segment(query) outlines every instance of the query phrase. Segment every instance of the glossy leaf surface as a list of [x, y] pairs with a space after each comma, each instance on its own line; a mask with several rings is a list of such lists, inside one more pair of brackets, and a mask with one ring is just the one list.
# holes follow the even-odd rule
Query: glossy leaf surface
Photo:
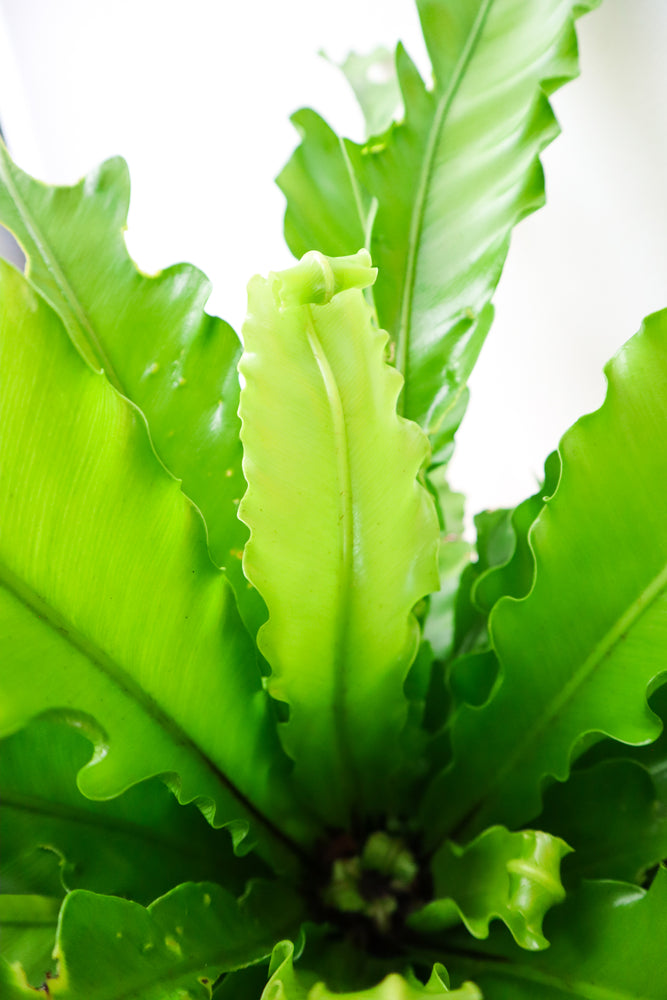
[[664, 943], [667, 932], [667, 871], [661, 870], [648, 891], [621, 883], [604, 881], [585, 883], [547, 918], [546, 931], [553, 945], [545, 951], [533, 954], [511, 947], [497, 934], [487, 943], [473, 945], [478, 957], [448, 952], [446, 959], [452, 978], [467, 978], [473, 971], [485, 1000], [630, 1000], [663, 1000], [667, 978], [667, 954]]
[[317, 975], [311, 972], [295, 969], [293, 959], [294, 947], [288, 942], [284, 942], [275, 947], [270, 968], [272, 974], [260, 1000], [334, 1000], [339, 997], [343, 1000], [418, 1000], [423, 997], [447, 997], [453, 1000], [482, 1000], [482, 995], [473, 983], [468, 982], [457, 990], [450, 990], [448, 977], [444, 967], [436, 964], [427, 983], [423, 984], [412, 975], [405, 978], [397, 974], [391, 974], [375, 987], [343, 993], [330, 991], [323, 982], [318, 982]]
[[192, 265], [180, 264], [151, 277], [141, 273], [130, 258], [124, 240], [130, 189], [127, 167], [120, 157], [108, 161], [73, 187], [50, 187], [33, 180], [13, 163], [4, 146], [0, 144], [0, 222], [14, 233], [27, 256], [29, 277], [60, 315], [74, 343], [95, 368], [102, 368], [113, 385], [141, 408], [147, 418], [153, 444], [168, 469], [183, 482], [183, 491], [200, 507], [207, 524], [210, 551], [217, 564], [227, 567], [243, 616], [255, 631], [266, 613], [242, 576], [240, 560], [247, 533], [236, 515], [236, 506], [245, 488], [242, 476], [237, 410], [239, 390], [236, 368], [241, 348], [234, 331], [226, 323], [203, 312], [211, 288], [208, 279]]
[[[597, 1], [541, 0], [527, 4], [520, 0], [422, 0], [417, 4], [434, 73], [434, 88], [429, 91], [403, 47], [398, 48], [396, 62], [405, 120], [363, 145], [322, 143], [322, 123], [302, 118], [303, 142], [279, 181], [288, 198], [285, 238], [297, 256], [310, 247], [337, 254], [354, 252], [360, 218], [365, 230], [369, 213], [359, 198], [349, 200], [349, 185], [356, 184], [375, 201], [370, 250], [381, 272], [373, 295], [380, 323], [396, 341], [396, 365], [406, 378], [400, 411], [421, 424], [432, 435], [435, 459], [444, 459], [451, 443], [450, 417], [457, 407], [491, 321], [489, 303], [505, 260], [512, 226], [544, 202], [544, 183], [537, 155], [557, 135], [557, 125], [545, 96], [578, 73], [573, 19], [596, 5]], [[335, 228], [313, 230], [307, 205], [312, 203], [312, 186], [302, 165], [315, 162], [333, 190], [328, 200], [337, 206]], [[353, 224], [344, 237], [338, 220], [349, 217]]]
[[368, 230], [371, 208], [371, 199], [361, 187], [351, 168], [345, 146], [342, 141], [320, 115], [305, 107], [291, 116], [292, 123], [304, 139], [278, 177], [277, 182], [287, 199], [285, 218], [285, 240], [295, 256], [300, 258], [313, 248], [332, 256], [341, 256], [355, 252], [368, 243]]
[[563, 469], [557, 493], [546, 505], [530, 533], [536, 561], [535, 586], [523, 601], [503, 600], [495, 606], [491, 619], [492, 638], [503, 669], [501, 684], [492, 700], [479, 710], [463, 709], [455, 719], [452, 736], [456, 762], [433, 786], [424, 810], [431, 832], [458, 829], [462, 838], [498, 820], [514, 826], [538, 814], [541, 783], [546, 776], [566, 778], [572, 755], [582, 751], [581, 740], [601, 733], [633, 745], [648, 743], [660, 734], [661, 722], [647, 707], [648, 687], [664, 673], [667, 649], [667, 531], [663, 514], [667, 475], [667, 459], [663, 445], [667, 428], [667, 311], [651, 316], [607, 368], [608, 392], [602, 408], [583, 418], [564, 436], [560, 448]]
[[183, 802], [198, 800], [216, 826], [240, 821], [239, 836], [253, 815], [256, 827], [275, 842], [261, 811], [293, 815], [284, 783], [285, 767], [249, 638], [239, 619], [229, 584], [208, 558], [202, 521], [154, 456], [141, 416], [99, 375], [86, 366], [72, 346], [58, 317], [19, 274], [5, 264], [0, 271], [0, 348], [3, 373], [0, 512], [3, 528], [0, 544], [2, 639], [2, 734], [9, 734], [48, 709], [76, 722], [96, 746], [95, 758], [79, 775], [79, 788], [90, 797], [109, 798], [150, 775], [166, 774]]
[[[307, 256], [293, 271], [251, 281], [241, 371], [244, 382], [241, 399], [244, 472], [249, 485], [239, 513], [252, 532], [244, 557], [244, 571], [268, 604], [270, 618], [258, 635], [259, 646], [274, 671], [268, 682], [271, 695], [290, 704], [290, 721], [281, 728], [285, 747], [296, 763], [295, 776], [311, 802], [331, 823], [345, 822], [351, 803], [360, 811], [374, 811], [391, 794], [392, 769], [387, 769], [385, 746], [396, 740], [405, 724], [408, 706], [402, 687], [418, 645], [418, 626], [411, 612], [416, 602], [437, 585], [437, 518], [430, 496], [416, 478], [428, 457], [428, 444], [419, 427], [395, 415], [401, 377], [384, 362], [387, 335], [374, 329], [362, 292], [345, 284], [372, 281], [367, 253], [346, 261]], [[321, 295], [312, 285], [315, 263], [333, 289], [334, 273], [340, 268], [340, 291], [322, 305], [310, 304]]]
[[408, 920], [411, 927], [426, 934], [445, 929], [461, 919], [474, 938], [487, 938], [491, 920], [497, 918], [507, 925], [517, 943], [523, 948], [537, 950], [547, 947], [548, 943], [542, 932], [542, 921], [549, 908], [564, 899], [565, 891], [560, 880], [560, 861], [570, 849], [563, 841], [541, 831], [529, 830], [511, 832], [502, 827], [492, 827], [464, 848], [448, 842], [435, 854], [431, 866], [434, 883], [434, 900]]
[[191, 1000], [205, 1000], [211, 996], [212, 985], [222, 972], [256, 963], [270, 954], [273, 941], [286, 933], [296, 933], [300, 914], [299, 904], [285, 887], [259, 882], [239, 901], [213, 883], [190, 883], [179, 886], [145, 909], [134, 902], [77, 890], [70, 894], [63, 905], [56, 945], [59, 974], [48, 983], [50, 996], [64, 1000], [163, 1000], [167, 997], [187, 997]]
[[181, 807], [166, 786], [157, 779], [141, 783], [118, 798], [101, 802], [85, 798], [76, 786], [76, 775], [90, 760], [91, 744], [70, 726], [46, 719], [38, 720], [0, 743], [0, 829], [3, 835], [0, 856], [0, 884], [2, 893], [63, 893], [63, 889], [83, 888], [102, 893], [125, 896], [146, 905], [178, 884], [188, 880], [213, 880], [240, 894], [249, 876], [262, 873], [250, 860], [235, 857], [226, 833], [213, 830], [195, 806]]

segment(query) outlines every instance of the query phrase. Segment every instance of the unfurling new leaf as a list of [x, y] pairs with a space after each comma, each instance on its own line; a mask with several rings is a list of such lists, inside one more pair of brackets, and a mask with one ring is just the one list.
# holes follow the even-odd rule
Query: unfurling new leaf
[[243, 379], [240, 409], [247, 490], [238, 513], [252, 531], [244, 555], [244, 570], [269, 607], [269, 618], [258, 635], [259, 646], [274, 671], [268, 682], [270, 694], [289, 705], [289, 721], [280, 728], [284, 745], [295, 762], [295, 774], [311, 805], [330, 823], [393, 805], [391, 783], [404, 762], [387, 769], [384, 746], [397, 740], [408, 718], [403, 685], [418, 645], [418, 625], [411, 611], [419, 599], [437, 587], [437, 520], [433, 501], [417, 477], [429, 457], [428, 441], [417, 426], [395, 415], [402, 379], [385, 361], [386, 334], [376, 329], [360, 287], [375, 280], [366, 251], [352, 258], [336, 259], [308, 255], [296, 269], [251, 281], [240, 371]]

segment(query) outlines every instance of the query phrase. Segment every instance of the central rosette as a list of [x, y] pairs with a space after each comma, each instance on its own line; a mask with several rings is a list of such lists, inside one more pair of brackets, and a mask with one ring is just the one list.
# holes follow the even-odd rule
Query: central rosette
[[321, 893], [322, 902], [328, 907], [348, 914], [358, 914], [367, 917], [381, 933], [388, 931], [396, 914], [410, 904], [418, 878], [419, 869], [413, 854], [401, 837], [391, 835], [383, 831], [378, 831], [369, 835], [359, 852], [355, 854], [352, 840], [341, 848], [345, 851], [344, 856], [336, 857], [331, 864], [330, 879]]

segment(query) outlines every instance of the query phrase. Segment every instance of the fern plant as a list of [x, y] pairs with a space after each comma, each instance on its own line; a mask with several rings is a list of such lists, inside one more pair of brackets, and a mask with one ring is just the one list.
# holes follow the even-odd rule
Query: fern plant
[[26, 175], [0, 150], [0, 223], [12, 230], [27, 256], [26, 273], [0, 265], [0, 571], [2, 854], [0, 987], [3, 1000], [48, 996], [65, 1000], [326, 1000], [409, 1000], [430, 996], [523, 1000], [664, 998], [667, 987], [667, 812], [666, 757], [667, 547], [663, 499], [667, 482], [667, 312], [653, 315], [610, 363], [605, 404], [571, 428], [546, 463], [544, 487], [514, 510], [480, 513], [474, 547], [463, 536], [460, 498], [447, 487], [446, 470], [467, 398], [466, 383], [492, 322], [491, 302], [515, 224], [544, 201], [539, 153], [558, 131], [547, 96], [577, 73], [574, 23], [596, 0], [417, 0], [434, 79], [428, 85], [399, 45], [392, 80], [374, 85], [368, 71], [381, 54], [345, 64], [370, 126], [367, 142], [341, 140], [313, 110], [296, 113], [301, 143], [278, 179], [287, 200], [285, 234], [298, 263], [250, 282], [243, 337], [204, 311], [209, 282], [188, 264], [147, 277], [130, 260], [123, 239], [130, 189], [125, 163], [112, 159], [74, 187], [48, 187]]

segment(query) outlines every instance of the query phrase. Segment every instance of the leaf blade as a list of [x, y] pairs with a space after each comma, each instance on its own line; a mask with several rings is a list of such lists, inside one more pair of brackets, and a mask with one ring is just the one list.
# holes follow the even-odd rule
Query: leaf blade
[[47, 718], [38, 719], [0, 744], [0, 827], [2, 831], [2, 852], [0, 860], [1, 893], [52, 893], [59, 896], [66, 890], [82, 888], [105, 894], [124, 896], [146, 905], [181, 881], [217, 881], [239, 894], [250, 876], [264, 874], [261, 865], [234, 856], [226, 834], [213, 830], [196, 808], [180, 806], [161, 780], [144, 782], [115, 799], [99, 802], [84, 797], [76, 787], [76, 775], [89, 761], [91, 744], [71, 727]]
[[246, 623], [254, 632], [266, 613], [243, 577], [239, 560], [247, 535], [236, 515], [236, 505], [244, 489], [237, 411], [239, 390], [236, 368], [242, 347], [230, 325], [203, 312], [210, 287], [207, 277], [190, 265], [178, 265], [151, 277], [141, 273], [129, 256], [124, 240], [129, 200], [129, 179], [126, 165], [120, 157], [107, 161], [73, 187], [44, 186], [14, 165], [4, 145], [0, 144], [0, 222], [13, 232], [27, 256], [30, 279], [60, 315], [75, 345], [94, 370], [103, 369], [113, 385], [145, 413], [157, 453], [170, 471], [183, 481], [183, 490], [203, 512], [213, 560], [226, 568]]
[[474, 974], [487, 1000], [533, 1000], [537, 996], [550, 1000], [568, 1000], [573, 997], [617, 1000], [661, 1000], [667, 978], [667, 964], [663, 944], [667, 921], [667, 877], [663, 867], [648, 891], [622, 883], [606, 881], [584, 883], [549, 915], [547, 929], [552, 945], [545, 951], [531, 954], [508, 948], [498, 935], [487, 944], [474, 946], [479, 956], [466, 958], [452, 951], [447, 960], [453, 976], [467, 977]]
[[167, 996], [187, 995], [202, 1000], [211, 996], [212, 984], [222, 972], [245, 967], [268, 957], [275, 938], [296, 931], [301, 914], [299, 903], [286, 887], [270, 883], [255, 883], [240, 901], [213, 883], [185, 883], [154, 902], [147, 909], [126, 900], [76, 890], [67, 897], [62, 910], [56, 947], [59, 963], [58, 976], [49, 982], [50, 995], [67, 1000], [159, 1000]]
[[[3, 530], [0, 550], [4, 656], [2, 664], [2, 732], [9, 735], [39, 713], [53, 709], [79, 722], [99, 751], [79, 777], [79, 787], [94, 798], [114, 795], [147, 776], [167, 773], [183, 801], [206, 800], [211, 818], [218, 807], [223, 824], [252, 804], [240, 786], [272, 800], [274, 779], [289, 802], [274, 723], [262, 689], [252, 645], [240, 622], [228, 584], [209, 559], [199, 516], [155, 458], [141, 417], [105, 380], [85, 366], [70, 344], [58, 317], [17, 272], [5, 265], [0, 271], [3, 292], [0, 318], [3, 380], [2, 495]], [[228, 707], [224, 737], [210, 706]], [[143, 736], [141, 756], [134, 750], [140, 732]]]
[[566, 897], [559, 875], [560, 861], [570, 849], [565, 842], [542, 831], [528, 830], [513, 833], [500, 826], [489, 828], [463, 849], [448, 842], [439, 849], [432, 861], [435, 899], [409, 918], [410, 926], [424, 933], [432, 933], [446, 928], [459, 917], [475, 938], [488, 938], [490, 921], [497, 917], [509, 928], [515, 941], [523, 948], [534, 951], [547, 947], [548, 943], [542, 931], [542, 922], [548, 910]]
[[[341, 290], [329, 303], [277, 307], [274, 297], [285, 277], [270, 276], [269, 280], [254, 278], [249, 290], [250, 315], [244, 327], [245, 352], [239, 369], [245, 381], [241, 399], [245, 475], [249, 485], [239, 512], [252, 531], [244, 557], [244, 570], [266, 601], [271, 615], [259, 634], [259, 645], [274, 671], [268, 682], [272, 695], [290, 703], [290, 721], [282, 727], [282, 739], [296, 763], [295, 776], [331, 822], [342, 822], [353, 800], [360, 811], [373, 810], [380, 797], [389, 793], [380, 764], [383, 744], [389, 733], [397, 737], [407, 718], [407, 702], [401, 689], [417, 644], [417, 624], [410, 613], [417, 600], [436, 585], [437, 520], [431, 499], [416, 477], [429, 452], [419, 428], [395, 416], [395, 399], [400, 387], [400, 376], [382, 360], [386, 337], [372, 326], [368, 308], [358, 289]], [[290, 280], [308, 282], [314, 256], [289, 272]], [[351, 259], [335, 259], [325, 267], [357, 268]], [[311, 721], [315, 712], [320, 722], [316, 730]]]
[[[492, 819], [513, 826], [538, 813], [543, 777], [566, 778], [571, 758], [585, 748], [583, 740], [604, 734], [636, 746], [656, 739], [662, 725], [646, 704], [647, 690], [664, 673], [664, 651], [667, 640], [667, 536], [659, 515], [667, 470], [660, 446], [666, 424], [667, 369], [664, 348], [667, 331], [667, 311], [648, 317], [641, 331], [624, 346], [606, 370], [609, 388], [602, 408], [580, 420], [564, 437], [560, 449], [564, 470], [557, 490], [536, 521], [530, 536], [536, 559], [536, 579], [530, 594], [523, 600], [504, 599], [493, 608], [490, 631], [505, 673], [493, 699], [478, 711], [463, 708], [455, 722], [453, 739], [459, 762], [432, 787], [426, 809], [435, 823], [468, 832]], [[443, 793], [453, 809], [436, 820], [437, 800]], [[532, 709], [523, 720], [508, 724], [526, 698]], [[604, 601], [592, 582], [603, 580]], [[637, 532], [628, 535], [627, 523], [635, 524]]]

